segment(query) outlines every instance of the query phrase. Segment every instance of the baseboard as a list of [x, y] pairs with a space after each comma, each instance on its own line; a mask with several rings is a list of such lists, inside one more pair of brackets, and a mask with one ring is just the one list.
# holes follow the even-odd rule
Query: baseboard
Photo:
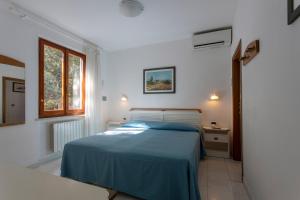
[[254, 200], [257, 198], [254, 197], [253, 190], [251, 190], [251, 187], [250, 187], [248, 182], [246, 178], [244, 176], [243, 180], [243, 184], [246, 191], [250, 200]]
[[42, 158], [36, 162], [26, 167], [33, 169], [38, 167], [42, 165], [50, 162], [54, 160], [60, 159], [62, 157], [62, 153], [58, 152], [60, 153], [52, 153]]

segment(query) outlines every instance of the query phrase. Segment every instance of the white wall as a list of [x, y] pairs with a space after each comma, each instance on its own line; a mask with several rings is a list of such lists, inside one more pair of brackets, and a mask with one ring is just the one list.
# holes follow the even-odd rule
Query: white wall
[[300, 26], [300, 19], [291, 26], [287, 25], [287, 0], [239, 0], [234, 26], [234, 44], [232, 47], [232, 54], [240, 38], [242, 38], [243, 46], [243, 51], [249, 42], [256, 39], [260, 39], [261, 43], [261, 53], [249, 64], [243, 68], [243, 144], [244, 168], [245, 182], [250, 192], [254, 199], [263, 200], [280, 200], [284, 199], [295, 200], [300, 199], [300, 175], [299, 171], [300, 167], [300, 156], [299, 152], [300, 140], [299, 128], [300, 98]]
[[100, 105], [99, 103], [100, 109], [100, 129], [102, 132], [105, 131], [106, 127], [106, 123], [109, 119], [109, 112], [108, 114], [109, 109], [108, 105], [109, 105], [108, 101], [102, 101], [102, 96], [107, 96], [108, 93], [106, 85], [107, 85], [108, 73], [109, 66], [108, 65], [108, 52], [104, 51], [101, 51], [100, 68], [98, 75], [100, 78], [98, 79], [99, 83], [98, 84], [101, 89], [100, 92]]
[[82, 52], [85, 47], [83, 43], [76, 42], [70, 38], [39, 25], [28, 20], [23, 20], [7, 11], [4, 2], [0, 1], [0, 54], [2, 54], [14, 58], [26, 63], [26, 124], [24, 125], [0, 128], [0, 161], [9, 161], [24, 165], [32, 164], [38, 160], [51, 152], [50, 139], [50, 123], [56, 120], [60, 121], [67, 118], [50, 119], [38, 120], [38, 42], [38, 38], [42, 37], [54, 42], [64, 45], [72, 49]]
[[[114, 52], [108, 54], [107, 69], [106, 76], [104, 76], [104, 85], [105, 91], [108, 96], [108, 115], [107, 119], [115, 120], [119, 120], [124, 116], [128, 116], [128, 109], [132, 107], [162, 107], [185, 108], [201, 108], [203, 111], [203, 116], [204, 124], [208, 124], [215, 119], [221, 126], [231, 127], [231, 87], [230, 78], [231, 74], [230, 59], [230, 48], [222, 47], [224, 48], [209, 49], [198, 51], [194, 51], [192, 47], [192, 39], [176, 41], [152, 45], [126, 50]], [[176, 94], [143, 94], [143, 68], [163, 67], [164, 66], [176, 66]], [[210, 95], [213, 91], [217, 91], [221, 98], [221, 102], [208, 102]], [[121, 103], [120, 99], [122, 94], [128, 95], [128, 104]]]

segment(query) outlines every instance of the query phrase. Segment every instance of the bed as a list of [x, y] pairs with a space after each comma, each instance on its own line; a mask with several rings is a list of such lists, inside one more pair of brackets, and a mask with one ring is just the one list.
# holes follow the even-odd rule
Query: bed
[[[135, 118], [132, 113], [133, 120], [122, 127], [115, 130], [77, 140], [66, 144], [64, 149], [61, 170], [61, 176], [73, 179], [79, 181], [93, 184], [112, 189], [121, 192], [127, 193], [142, 199], [165, 200], [199, 200], [200, 196], [198, 186], [198, 170], [199, 160], [205, 153], [201, 141], [201, 131], [193, 125], [193, 121], [189, 120], [191, 123], [176, 122], [177, 119], [167, 120], [165, 111], [161, 120], [151, 118], [146, 120], [140, 117]], [[138, 112], [137, 116], [148, 116]], [[151, 113], [151, 117], [159, 115]]]

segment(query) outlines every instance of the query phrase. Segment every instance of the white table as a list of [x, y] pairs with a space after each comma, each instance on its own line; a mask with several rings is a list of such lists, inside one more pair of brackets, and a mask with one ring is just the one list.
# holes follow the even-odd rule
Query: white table
[[64, 178], [44, 173], [39, 171], [21, 167], [15, 165], [7, 164], [0, 164], [0, 199], [3, 200], [70, 200], [108, 200], [109, 193], [105, 189], [98, 187], [78, 182]]

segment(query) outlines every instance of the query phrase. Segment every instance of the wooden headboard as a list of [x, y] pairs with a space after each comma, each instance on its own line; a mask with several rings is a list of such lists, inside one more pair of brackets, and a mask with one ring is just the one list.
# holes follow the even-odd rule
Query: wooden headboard
[[196, 111], [200, 113], [202, 113], [202, 110], [200, 109], [183, 108], [131, 108], [130, 111]]
[[130, 111], [130, 120], [136, 120], [155, 121], [176, 122], [181, 122], [191, 124], [198, 127], [201, 127], [201, 113], [202, 113], [201, 109], [196, 109], [176, 108], [131, 108]]

